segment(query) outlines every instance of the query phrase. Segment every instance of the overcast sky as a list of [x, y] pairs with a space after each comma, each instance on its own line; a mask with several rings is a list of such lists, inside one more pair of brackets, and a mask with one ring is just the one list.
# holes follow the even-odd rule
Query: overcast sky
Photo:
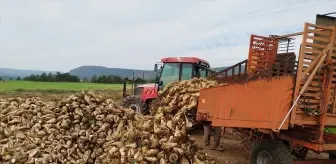
[[[153, 69], [153, 65], [163, 57], [172, 56], [194, 56], [203, 58], [209, 61], [212, 66], [228, 66], [247, 58], [250, 34], [264, 35], [275, 34], [283, 34], [302, 31], [305, 22], [314, 23], [316, 14], [322, 14], [336, 11], [336, 0], [218, 0], [0, 0], [0, 68], [12, 68], [56, 71], [68, 71], [73, 68], [83, 65], [95, 65], [120, 68]], [[295, 42], [301, 42], [300, 38]]]

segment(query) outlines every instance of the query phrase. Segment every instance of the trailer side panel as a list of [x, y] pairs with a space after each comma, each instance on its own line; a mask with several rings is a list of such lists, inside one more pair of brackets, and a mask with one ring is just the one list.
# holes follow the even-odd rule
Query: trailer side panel
[[[277, 129], [285, 117], [291, 105], [294, 84], [292, 76], [283, 76], [279, 77], [275, 77], [267, 79], [251, 81], [244, 84], [235, 84], [208, 89], [201, 90], [198, 107], [198, 119], [205, 118], [209, 121], [212, 121], [212, 125], [216, 126], [235, 127], [260, 128], [273, 129]], [[208, 113], [209, 117], [200, 117], [203, 113]], [[282, 129], [288, 129], [288, 123], [285, 123]]]

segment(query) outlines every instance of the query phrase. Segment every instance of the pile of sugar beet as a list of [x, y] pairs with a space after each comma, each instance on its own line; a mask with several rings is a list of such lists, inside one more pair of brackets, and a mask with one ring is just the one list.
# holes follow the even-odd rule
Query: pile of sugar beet
[[58, 102], [43, 102], [38, 97], [23, 99], [18, 97], [12, 98], [0, 99], [0, 163], [5, 164], [10, 163], [27, 164], [64, 163], [75, 164], [94, 163], [98, 164], [139, 163], [172, 163], [187, 164], [191, 163], [204, 164], [217, 162], [211, 159], [195, 144], [193, 139], [187, 133], [185, 112], [196, 106], [200, 89], [216, 86], [218, 82], [195, 78], [191, 80], [173, 83], [165, 88], [160, 94], [150, 115], [143, 115], [136, 113], [131, 109], [123, 108], [110, 99], [103, 98], [92, 91], [77, 93]]

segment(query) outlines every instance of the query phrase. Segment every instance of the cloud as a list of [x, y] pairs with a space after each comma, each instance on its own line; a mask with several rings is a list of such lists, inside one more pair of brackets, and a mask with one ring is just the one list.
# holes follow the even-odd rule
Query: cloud
[[[122, 1], [112, 0], [74, 0], [70, 1], [64, 0], [33, 0], [29, 1], [19, 0], [12, 0], [8, 1], [2, 0], [0, 4], [0, 67], [68, 71], [73, 68], [83, 65], [98, 65], [110, 67], [118, 67], [144, 69], [152, 69], [154, 63], [163, 57], [172, 56], [192, 56], [201, 57], [209, 61], [212, 66], [228, 66], [247, 58], [250, 34], [260, 35], [281, 34], [302, 31], [304, 22], [310, 22], [314, 23], [315, 15], [324, 13], [333, 12], [336, 1], [332, 0], [296, 0], [273, 1], [261, 0], [256, 1], [240, 0], [173, 0], [169, 1], [157, 0], [126, 0]], [[299, 37], [296, 41], [297, 47], [301, 41]]]

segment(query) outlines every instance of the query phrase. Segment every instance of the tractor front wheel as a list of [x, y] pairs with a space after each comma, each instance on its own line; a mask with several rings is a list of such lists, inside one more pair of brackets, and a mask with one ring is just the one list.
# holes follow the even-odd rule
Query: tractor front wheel
[[293, 160], [290, 152], [288, 148], [283, 144], [271, 139], [265, 139], [255, 145], [251, 154], [250, 161], [251, 164], [292, 164]]
[[141, 97], [139, 96], [132, 95], [132, 96], [125, 97], [123, 100], [122, 105], [123, 107], [132, 109], [136, 112], [143, 114], [145, 113], [144, 107], [142, 101]]

